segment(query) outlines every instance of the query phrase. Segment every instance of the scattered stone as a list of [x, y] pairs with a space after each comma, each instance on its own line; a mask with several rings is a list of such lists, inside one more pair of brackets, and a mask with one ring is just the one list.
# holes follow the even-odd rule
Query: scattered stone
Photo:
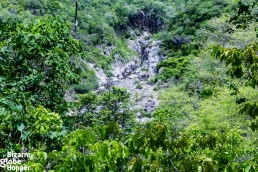
[[130, 79], [136, 79], [137, 77], [137, 75], [135, 74], [133, 74], [127, 77]]
[[112, 84], [113, 82], [114, 84], [118, 81], [120, 80], [116, 77], [111, 77], [109, 78]]
[[148, 101], [145, 105], [144, 110], [148, 112], [153, 112], [155, 110], [156, 104], [154, 101], [150, 100], [148, 100]]
[[141, 117], [143, 115], [139, 112], [137, 112], [136, 115], [137, 117]]
[[139, 77], [137, 77], [141, 80], [145, 80], [143, 79], [149, 78], [149, 75], [147, 71], [142, 71], [139, 73]]

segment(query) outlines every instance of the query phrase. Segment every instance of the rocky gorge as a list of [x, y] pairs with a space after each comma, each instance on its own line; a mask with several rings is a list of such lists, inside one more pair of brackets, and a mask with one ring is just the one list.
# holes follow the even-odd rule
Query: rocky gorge
[[[154, 39], [151, 33], [144, 31], [142, 35], [133, 40], [128, 40], [127, 44], [129, 48], [137, 54], [136, 56], [131, 58], [128, 60], [123, 60], [118, 57], [113, 61], [112, 66], [112, 76], [108, 77], [102, 69], [98, 67], [91, 63], [88, 64], [90, 69], [94, 70], [96, 75], [98, 79], [99, 85], [97, 92], [101, 92], [105, 90], [109, 87], [114, 86], [127, 89], [131, 96], [131, 105], [130, 110], [143, 109], [145, 112], [152, 113], [159, 104], [158, 93], [155, 89], [155, 85], [152, 81], [157, 73], [156, 67], [159, 62], [166, 57], [159, 55], [159, 46], [160, 42]], [[141, 122], [145, 122], [151, 118], [143, 117], [141, 113], [137, 111], [137, 121]]]

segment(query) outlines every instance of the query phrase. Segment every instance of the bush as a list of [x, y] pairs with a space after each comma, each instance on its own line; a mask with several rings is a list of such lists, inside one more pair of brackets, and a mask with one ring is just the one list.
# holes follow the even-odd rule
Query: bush
[[170, 78], [174, 76], [177, 79], [179, 79], [187, 69], [187, 65], [189, 62], [189, 57], [183, 57], [179, 58], [172, 58], [166, 59], [160, 62], [157, 66], [157, 70], [162, 69], [160, 76], [157, 77], [163, 81], [165, 81]]

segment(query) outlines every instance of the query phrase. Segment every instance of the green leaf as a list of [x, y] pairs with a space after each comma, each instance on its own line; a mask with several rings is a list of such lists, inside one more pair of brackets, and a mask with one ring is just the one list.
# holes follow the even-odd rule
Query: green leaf
[[22, 123], [17, 126], [17, 130], [21, 132], [23, 131], [25, 127], [23, 123]]

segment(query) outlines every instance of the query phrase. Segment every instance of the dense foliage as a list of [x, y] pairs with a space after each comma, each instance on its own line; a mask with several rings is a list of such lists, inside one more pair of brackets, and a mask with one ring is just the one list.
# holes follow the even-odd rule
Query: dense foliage
[[81, 44], [70, 36], [70, 27], [62, 20], [48, 17], [44, 19], [37, 19], [33, 21], [27, 21], [21, 22], [11, 19], [6, 22], [1, 23], [2, 34], [1, 41], [1, 50], [0, 69], [2, 86], [1, 90], [4, 97], [14, 97], [15, 100], [21, 102], [28, 100], [35, 104], [39, 101], [44, 106], [53, 110], [61, 111], [64, 105], [64, 94], [69, 85], [75, 82], [78, 82], [80, 70], [78, 63]]
[[[90, 1], [78, 0], [78, 31], [74, 30], [74, 22], [75, 2], [68, 0], [2, 0], [0, 4], [0, 158], [6, 158], [7, 152], [31, 153], [33, 156], [22, 161], [22, 165], [30, 167], [31, 171], [181, 171], [191, 172], [230, 171], [253, 172], [258, 171], [258, 94], [257, 90], [258, 82], [258, 56], [257, 4], [256, 0], [209, 0], [205, 1], [167, 0], [98, 0]], [[126, 89], [107, 86], [106, 90], [96, 92], [98, 85], [96, 74], [90, 66], [93, 64], [111, 77], [112, 63], [119, 59], [127, 62], [134, 53], [128, 48], [127, 39], [132, 40], [148, 30], [161, 44], [161, 55], [167, 57], [156, 66], [157, 73], [150, 84], [154, 84], [159, 92], [159, 105], [152, 114], [147, 114], [154, 120], [141, 124], [134, 119], [140, 110], [132, 110], [130, 96]], [[75, 101], [66, 102], [65, 93], [76, 91]]]

